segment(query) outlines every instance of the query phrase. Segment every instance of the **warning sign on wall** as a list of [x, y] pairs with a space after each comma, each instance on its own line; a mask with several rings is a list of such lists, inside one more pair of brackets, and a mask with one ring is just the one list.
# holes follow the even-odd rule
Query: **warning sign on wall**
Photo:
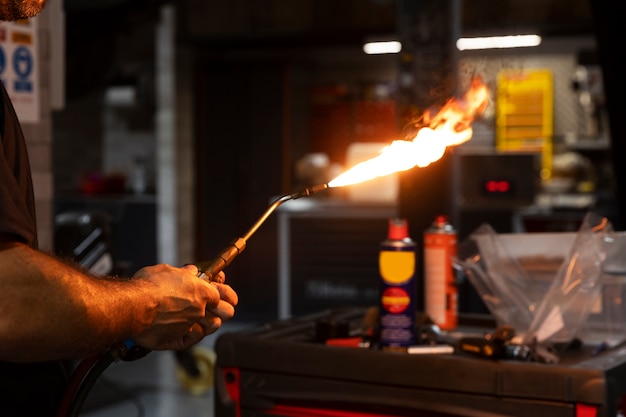
[[551, 178], [552, 164], [554, 104], [553, 101], [553, 75], [549, 69], [508, 69], [498, 72], [497, 108], [496, 115], [496, 146], [499, 151], [536, 151], [542, 153], [542, 166], [541, 175], [542, 179], [547, 180]]
[[39, 80], [37, 61], [38, 54], [37, 31], [37, 18], [16, 22], [0, 22], [0, 79], [11, 98], [17, 114], [21, 122], [28, 122], [35, 123], [40, 121]]

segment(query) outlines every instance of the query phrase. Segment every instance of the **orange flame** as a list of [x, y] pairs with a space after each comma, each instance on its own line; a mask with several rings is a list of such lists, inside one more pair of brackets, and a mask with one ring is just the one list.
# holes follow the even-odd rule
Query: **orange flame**
[[424, 116], [426, 125], [419, 130], [412, 141], [404, 140], [395, 140], [389, 145], [383, 148], [377, 156], [356, 165], [329, 182], [328, 187], [338, 187], [360, 183], [368, 180], [417, 167], [425, 167], [441, 158], [444, 154], [447, 147], [459, 145], [470, 140], [473, 134], [471, 122], [484, 111], [488, 103], [488, 89], [480, 77], [473, 79], [470, 88], [461, 100], [450, 99], [440, 111], [431, 119], [428, 113]]

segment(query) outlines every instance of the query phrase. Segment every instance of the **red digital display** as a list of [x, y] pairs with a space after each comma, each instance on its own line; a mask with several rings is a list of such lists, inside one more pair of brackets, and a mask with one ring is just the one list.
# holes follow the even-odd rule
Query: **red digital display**
[[506, 194], [510, 193], [512, 188], [510, 180], [500, 179], [491, 179], [485, 181], [483, 186], [484, 190], [487, 194]]

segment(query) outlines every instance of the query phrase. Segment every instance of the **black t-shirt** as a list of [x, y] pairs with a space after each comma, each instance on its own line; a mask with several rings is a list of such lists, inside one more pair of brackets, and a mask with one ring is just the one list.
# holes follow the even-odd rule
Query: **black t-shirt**
[[[11, 102], [2, 82], [0, 83], [0, 233], [14, 236], [16, 240], [37, 248], [37, 238], [35, 208], [30, 167], [23, 133]], [[0, 416], [35, 416], [39, 417], [54, 416], [67, 382], [64, 366], [61, 362], [49, 362], [22, 364], [0, 362]]]
[[33, 247], [37, 247], [37, 238], [34, 197], [28, 155], [21, 127], [4, 86], [2, 84], [0, 91], [2, 103], [0, 109], [0, 233], [7, 233], [13, 235], [16, 239]]

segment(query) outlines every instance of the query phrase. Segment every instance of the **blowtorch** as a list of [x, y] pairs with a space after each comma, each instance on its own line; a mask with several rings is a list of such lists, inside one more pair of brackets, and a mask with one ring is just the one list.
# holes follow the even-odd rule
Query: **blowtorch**
[[239, 237], [235, 239], [217, 256], [211, 260], [194, 264], [198, 267], [198, 277], [202, 278], [208, 281], [219, 282], [217, 275], [232, 262], [234, 258], [242, 252], [246, 247], [247, 242], [250, 238], [271, 214], [282, 204], [287, 201], [292, 200], [311, 195], [323, 190], [329, 188], [328, 184], [322, 184], [311, 187], [308, 187], [300, 191], [290, 194], [284, 195], [273, 202], [265, 212], [243, 237]]
[[[146, 356], [150, 351], [136, 345], [133, 340], [129, 339], [112, 347], [107, 351], [95, 357], [86, 359], [80, 363], [74, 372], [57, 413], [57, 417], [64, 417], [77, 416], [91, 388], [97, 379], [106, 369], [111, 364], [120, 360], [131, 361]], [[322, 184], [302, 189], [303, 190], [281, 196], [273, 202], [246, 234], [235, 239], [213, 259], [193, 264], [198, 268], [198, 277], [207, 281], [222, 283], [219, 272], [225, 269], [246, 247], [247, 242], [271, 214], [284, 202], [308, 196], [329, 188], [329, 184]]]
[[[224, 270], [239, 254], [245, 250], [247, 242], [266, 220], [279, 206], [287, 201], [309, 196], [330, 187], [327, 183], [301, 189], [293, 193], [284, 195], [275, 200], [244, 236], [236, 238], [214, 258], [208, 261], [199, 262], [194, 264], [198, 269], [198, 277], [209, 282], [214, 282], [223, 283], [223, 279], [220, 279], [219, 272]], [[149, 350], [136, 345], [132, 339], [123, 342], [121, 347], [122, 351], [120, 359], [130, 361], [138, 359], [149, 353]]]

